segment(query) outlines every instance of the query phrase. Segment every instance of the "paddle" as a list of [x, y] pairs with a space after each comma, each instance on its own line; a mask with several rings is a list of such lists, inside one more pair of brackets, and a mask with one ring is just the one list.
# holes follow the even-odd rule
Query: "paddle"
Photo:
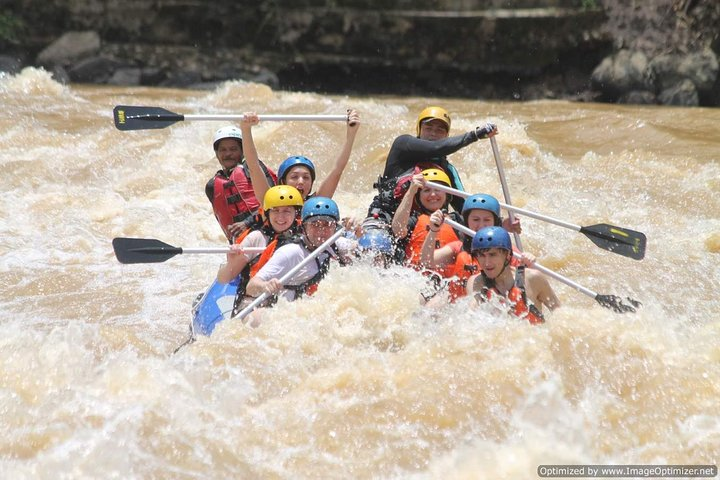
[[[161, 129], [181, 121], [200, 120], [227, 121], [240, 120], [245, 116], [241, 114], [209, 114], [205, 115], [195, 114], [178, 114], [159, 107], [117, 105], [113, 110], [114, 121], [117, 129], [124, 130]], [[314, 115], [292, 114], [278, 114], [276, 115], [258, 115], [260, 121], [347, 121], [348, 115]]]
[[[498, 171], [505, 200], [509, 207], [512, 203], [506, 180], [495, 137], [493, 135], [489, 138]], [[519, 250], [523, 252], [523, 249], [520, 237], [518, 233], [513, 233], [516, 245]], [[508, 210], [508, 214], [511, 225], [514, 221], [513, 210]]]
[[[173, 246], [156, 239], [133, 238], [117, 237], [112, 242], [115, 254], [119, 262], [125, 264], [148, 263], [161, 263], [179, 254], [210, 254], [227, 253], [231, 250], [229, 246], [223, 247], [197, 248], [183, 248]], [[265, 248], [259, 247], [250, 247], [242, 249], [248, 253], [261, 253]]]
[[[285, 274], [279, 280], [283, 285], [291, 279], [294, 275], [328, 248], [340, 237], [345, 233], [345, 229], [340, 229], [327, 240], [310, 253], [305, 259]], [[252, 312], [257, 307], [261, 304], [271, 295], [266, 292], [265, 291], [235, 316], [231, 319], [239, 319], [241, 320]]]
[[[580, 226], [500, 202], [501, 207], [511, 212], [515, 212], [533, 218], [583, 233], [597, 246], [614, 253], [638, 260], [644, 259], [646, 244], [646, 236], [640, 232], [607, 224], [599, 224], [588, 226]], [[467, 198], [472, 194], [429, 181], [427, 186], [449, 194]]]
[[[626, 299], [631, 305], [624, 304], [622, 298], [614, 295], [601, 295], [543, 266], [536, 262], [531, 267], [569, 286], [594, 299], [602, 306], [613, 310], [618, 313], [635, 312], [637, 307], [641, 306], [641, 303], [626, 296]], [[446, 217], [443, 221], [453, 228], [469, 235], [474, 236], [475, 232], [469, 228]], [[519, 256], [515, 251], [514, 256]]]

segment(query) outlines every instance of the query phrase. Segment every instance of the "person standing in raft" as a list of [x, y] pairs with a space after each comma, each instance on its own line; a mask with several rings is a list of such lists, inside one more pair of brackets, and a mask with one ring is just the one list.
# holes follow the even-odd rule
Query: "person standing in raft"
[[[219, 128], [214, 137], [213, 147], [217, 159], [221, 167], [206, 185], [205, 192], [212, 205], [214, 214], [229, 242], [233, 243], [234, 238], [255, 223], [255, 216], [260, 205], [258, 198], [254, 191], [247, 163], [243, 160], [243, 139], [241, 131], [237, 127], [231, 126]], [[258, 175], [263, 177], [268, 184], [274, 185], [277, 179], [276, 174], [258, 161]]]
[[305, 202], [302, 211], [302, 219], [301, 234], [291, 242], [277, 249], [269, 260], [249, 281], [246, 292], [250, 297], [257, 297], [263, 293], [280, 296], [291, 302], [304, 294], [311, 295], [316, 290], [319, 282], [327, 273], [332, 258], [336, 258], [345, 265], [350, 253], [357, 248], [357, 241], [342, 237], [333, 245], [291, 278], [284, 286], [279, 280], [294, 267], [299, 264], [312, 252], [336, 232], [340, 216], [337, 204], [330, 198], [315, 196]]
[[[349, 161], [356, 135], [360, 125], [360, 117], [357, 111], [350, 109], [348, 113], [346, 136], [345, 142], [335, 161], [333, 168], [326, 178], [317, 186], [317, 190], [313, 193], [316, 177], [316, 169], [312, 161], [304, 156], [298, 155], [289, 157], [281, 163], [278, 169], [278, 183], [292, 186], [299, 190], [306, 200], [315, 195], [322, 197], [332, 198], [337, 188], [343, 172]], [[258, 198], [262, 198], [265, 192], [272, 184], [264, 178], [252, 134], [252, 126], [259, 124], [259, 118], [256, 113], [245, 113], [240, 125], [245, 141], [245, 153], [251, 177], [257, 180], [252, 184]]]
[[525, 267], [531, 267], [535, 262], [535, 257], [527, 252], [521, 254], [521, 265], [514, 267], [510, 264], [513, 255], [509, 232], [501, 227], [493, 226], [483, 228], [476, 232], [472, 240], [471, 253], [480, 265], [481, 272], [470, 277], [467, 282], [468, 295], [473, 295], [480, 304], [498, 296], [508, 308], [508, 312], [523, 318], [527, 318], [529, 322], [535, 324], [544, 322], [542, 311], [543, 306], [553, 310], [561, 305], [547, 280], [542, 274], [534, 270], [525, 271]]
[[[395, 139], [388, 154], [383, 173], [374, 186], [378, 189], [378, 194], [374, 198], [368, 210], [366, 222], [371, 225], [379, 219], [385, 222], [390, 223], [405, 193], [410, 186], [412, 176], [425, 169], [434, 168], [444, 171], [451, 180], [449, 186], [458, 190], [464, 190], [456, 168], [447, 160], [447, 156], [481, 139], [492, 137], [497, 134], [497, 127], [490, 123], [460, 135], [450, 137], [451, 118], [444, 108], [432, 106], [424, 109], [418, 116], [416, 123], [416, 135], [403, 134]], [[462, 198], [456, 198], [452, 203], [455, 210], [460, 211], [462, 207]]]

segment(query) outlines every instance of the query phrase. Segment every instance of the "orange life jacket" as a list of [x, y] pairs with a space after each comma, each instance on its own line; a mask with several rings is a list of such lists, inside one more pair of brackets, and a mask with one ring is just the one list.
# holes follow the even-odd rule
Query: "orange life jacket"
[[[405, 251], [407, 263], [414, 266], [420, 266], [422, 247], [429, 230], [429, 222], [430, 216], [426, 214], [420, 214], [415, 225], [405, 246]], [[448, 225], [444, 223], [440, 226], [440, 230], [436, 235], [436, 240], [435, 249], [441, 248], [449, 243], [459, 240], [454, 230]], [[447, 277], [447, 270], [454, 266], [450, 265], [443, 268], [438, 271], [442, 276]]]
[[467, 295], [467, 281], [469, 277], [480, 272], [480, 267], [479, 263], [471, 254], [462, 249], [457, 255], [454, 264], [452, 264], [450, 271], [452, 279], [448, 285], [448, 289], [450, 297], [450, 301], [454, 303], [457, 299]]
[[[502, 303], [506, 303], [508, 307], [508, 312], [520, 318], [525, 318], [533, 325], [545, 322], [543, 315], [532, 303], [528, 302], [524, 288], [524, 267], [517, 267], [516, 274], [516, 284], [508, 291], [507, 295], [503, 297], [494, 286], [485, 286], [483, 289], [483, 298], [489, 300], [494, 295], [500, 296]], [[517, 280], [522, 277], [522, 281]]]

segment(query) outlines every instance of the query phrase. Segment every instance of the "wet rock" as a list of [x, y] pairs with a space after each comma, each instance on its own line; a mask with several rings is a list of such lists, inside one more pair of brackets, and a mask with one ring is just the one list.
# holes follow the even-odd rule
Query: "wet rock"
[[659, 94], [658, 99], [663, 105], [686, 106], [699, 106], [699, 98], [697, 90], [694, 83], [688, 79], [684, 79], [675, 85], [665, 89]]
[[20, 72], [22, 68], [22, 63], [19, 58], [14, 57], [5, 55], [0, 55], [0, 72], [4, 72], [9, 74], [14, 75]]
[[591, 86], [609, 96], [617, 97], [628, 91], [637, 90], [644, 90], [646, 85], [646, 72], [648, 65], [648, 60], [644, 53], [636, 51], [625, 50], [621, 50], [615, 54], [607, 57], [595, 68], [591, 75]]
[[658, 104], [658, 99], [654, 93], [646, 90], [634, 90], [626, 93], [620, 96], [617, 103], [626, 104], [632, 104], [643, 105]]
[[102, 56], [88, 58], [81, 61], [71, 67], [68, 71], [69, 77], [73, 82], [88, 83], [106, 83], [118, 68], [122, 68], [123, 64], [113, 59]]
[[141, 68], [131, 67], [129, 68], [120, 68], [114, 72], [107, 82], [107, 83], [112, 85], [133, 86], [141, 85], [142, 73]]
[[36, 61], [39, 65], [48, 66], [59, 65], [66, 66], [97, 54], [100, 50], [101, 46], [100, 38], [97, 32], [93, 31], [72, 31], [64, 34], [41, 51], [38, 55]]

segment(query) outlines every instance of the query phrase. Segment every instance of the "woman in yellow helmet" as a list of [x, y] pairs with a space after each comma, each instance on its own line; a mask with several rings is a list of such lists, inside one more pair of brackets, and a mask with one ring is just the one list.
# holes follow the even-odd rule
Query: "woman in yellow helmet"
[[[227, 255], [227, 262], [218, 271], [217, 279], [219, 283], [226, 284], [231, 282], [240, 276], [241, 280], [238, 286], [233, 314], [245, 296], [246, 287], [250, 279], [259, 268], [261, 263], [266, 262], [276, 247], [289, 241], [298, 230], [298, 215], [304, 203], [302, 195], [296, 188], [286, 185], [280, 185], [269, 188], [263, 198], [263, 225], [258, 229], [250, 231], [242, 239], [238, 238]], [[254, 254], [246, 253], [244, 249], [250, 247], [263, 247], [267, 249], [261, 254]]]
[[[447, 208], [449, 197], [446, 193], [427, 187], [427, 182], [435, 182], [451, 187], [451, 180], [445, 172], [439, 169], [431, 168], [413, 176], [412, 182], [406, 194], [403, 198], [392, 220], [392, 231], [399, 243], [404, 249], [407, 263], [414, 266], [420, 266], [422, 247], [428, 234], [430, 215], [438, 210]], [[449, 243], [459, 240], [456, 234], [449, 225], [443, 223], [437, 234], [436, 248], [440, 248]]]
[[[407, 134], [397, 137], [394, 141], [388, 155], [383, 173], [376, 185], [380, 193], [374, 198], [368, 212], [368, 218], [384, 217], [388, 219], [392, 218], [401, 201], [395, 193], [399, 178], [412, 176], [414, 170], [437, 168], [443, 170], [450, 179], [450, 186], [459, 190], [465, 190], [454, 166], [445, 157], [480, 139], [493, 136], [498, 132], [494, 124], [487, 124], [460, 135], [450, 137], [451, 118], [445, 109], [435, 106], [425, 108], [419, 115], [416, 124], [416, 136]], [[459, 212], [462, 208], [463, 198], [456, 198], [453, 202], [454, 209]]]

